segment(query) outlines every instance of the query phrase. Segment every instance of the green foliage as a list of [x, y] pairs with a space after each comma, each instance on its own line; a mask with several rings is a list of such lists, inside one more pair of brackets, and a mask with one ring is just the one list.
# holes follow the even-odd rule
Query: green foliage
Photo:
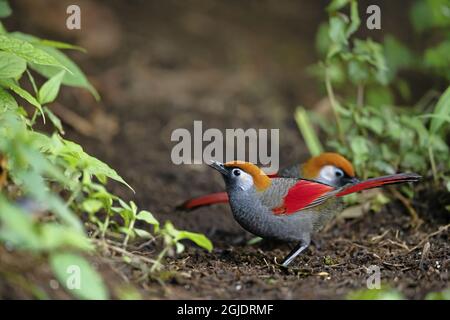
[[[313, 124], [317, 125], [327, 134], [326, 147], [335, 150], [351, 159], [359, 175], [365, 177], [404, 171], [413, 171], [426, 176], [433, 175], [436, 185], [444, 185], [450, 181], [450, 170], [449, 147], [446, 142], [450, 130], [450, 86], [439, 96], [432, 92], [414, 106], [406, 107], [396, 107], [394, 97], [398, 96], [405, 100], [410, 99], [410, 84], [398, 74], [402, 70], [414, 70], [444, 81], [450, 76], [449, 48], [450, 34], [448, 13], [449, 7], [447, 2], [439, 0], [417, 1], [412, 8], [413, 23], [419, 32], [425, 33], [431, 28], [440, 35], [441, 42], [421, 52], [414, 52], [391, 35], [386, 36], [383, 43], [376, 42], [369, 38], [362, 40], [353, 36], [360, 24], [356, 0], [333, 0], [328, 7], [329, 21], [321, 25], [317, 34], [316, 44], [322, 59], [318, 64], [310, 68], [310, 72], [324, 83], [334, 117], [334, 124], [320, 115], [311, 112], [303, 119], [311, 119]], [[315, 132], [307, 127], [313, 125], [298, 121], [298, 112], [296, 118], [311, 154], [317, 153], [317, 148], [310, 142], [316, 140], [310, 134]], [[349, 8], [349, 17], [344, 13]]]
[[[160, 268], [162, 258], [173, 249], [180, 253], [184, 248], [180, 241], [188, 239], [207, 250], [212, 251], [212, 243], [203, 235], [175, 229], [169, 221], [160, 229], [160, 224], [149, 211], [139, 210], [133, 201], [127, 203], [106, 189], [108, 180], [115, 180], [134, 191], [116, 171], [100, 160], [87, 154], [80, 145], [63, 138], [64, 131], [60, 119], [52, 112], [50, 103], [55, 102], [62, 84], [88, 89], [98, 100], [99, 95], [76, 64], [60, 50], [68, 49], [85, 51], [81, 48], [61, 42], [41, 39], [18, 32], [8, 33], [2, 25], [0, 35], [0, 158], [6, 158], [8, 182], [0, 182], [0, 242], [15, 250], [25, 250], [35, 255], [45, 253], [58, 280], [73, 296], [84, 299], [105, 299], [110, 297], [101, 277], [83, 256], [75, 252], [92, 253], [95, 249], [93, 242], [86, 235], [85, 228], [87, 224], [93, 231], [93, 236], [103, 240], [109, 234], [122, 239], [122, 249], [126, 256], [129, 240], [162, 238], [164, 246], [152, 269]], [[50, 136], [36, 130], [35, 125], [37, 115], [41, 115], [45, 123], [46, 116], [57, 131]], [[69, 266], [77, 266], [81, 273], [81, 289], [70, 289], [67, 284], [70, 279]], [[4, 0], [0, 0], [0, 18], [10, 14], [8, 3]], [[48, 79], [39, 86], [34, 77], [35, 72]], [[22, 85], [28, 80], [34, 92], [26, 91]], [[139, 221], [139, 228], [134, 227]]]
[[[381, 286], [381, 289], [362, 289], [353, 291], [348, 293], [346, 298], [350, 300], [404, 300], [405, 296], [399, 291], [388, 286]], [[425, 300], [450, 300], [450, 289], [446, 289], [440, 292], [430, 292], [425, 296]]]
[[0, 0], [0, 18], [5, 18], [11, 15], [12, 10], [11, 9], [7, 0]]
[[[204, 248], [210, 252], [211, 252], [213, 248], [212, 244], [208, 238], [201, 234], [185, 231], [180, 231], [174, 228], [170, 222], [166, 222], [165, 227], [164, 225], [163, 233], [166, 238], [166, 242], [170, 242], [176, 245], [182, 245], [178, 242], [181, 240], [187, 239], [192, 241], [199, 246]], [[184, 250], [179, 250], [181, 246], [177, 246], [177, 251], [182, 251]]]
[[396, 290], [388, 287], [383, 287], [379, 289], [364, 289], [351, 292], [347, 295], [347, 299], [352, 300], [405, 300], [403, 294]]
[[303, 136], [308, 148], [313, 156], [316, 156], [323, 152], [323, 148], [312, 126], [305, 109], [301, 107], [298, 107], [295, 114], [295, 119], [300, 130]]
[[[78, 66], [64, 53], [60, 49], [71, 49], [80, 50], [80, 48], [72, 45], [39, 38], [19, 32], [11, 32], [11, 36], [20, 40], [26, 41], [35, 47], [50, 55], [61, 65], [68, 71], [64, 76], [61, 84], [77, 87], [84, 88], [90, 91], [93, 96], [98, 100], [100, 97], [98, 93]], [[47, 78], [51, 78], [62, 70], [56, 66], [30, 63], [28, 67]]]
[[74, 296], [80, 299], [104, 300], [108, 298], [108, 291], [102, 279], [96, 271], [82, 256], [70, 253], [55, 253], [50, 256], [50, 264], [58, 280], [65, 288], [69, 292]]
[[428, 300], [450, 300], [450, 289], [446, 289], [440, 292], [431, 292], [426, 295], [425, 299]]
[[53, 66], [59, 68], [66, 69], [66, 67], [57, 60], [51, 55], [41, 49], [34, 46], [30, 43], [26, 41], [19, 39], [7, 34], [2, 34], [4, 35], [0, 35], [0, 50], [10, 53], [25, 60], [25, 61], [39, 65]]

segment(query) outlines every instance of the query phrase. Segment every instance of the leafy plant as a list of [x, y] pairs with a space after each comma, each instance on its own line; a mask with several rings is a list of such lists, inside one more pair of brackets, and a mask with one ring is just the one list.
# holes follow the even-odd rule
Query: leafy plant
[[[108, 179], [115, 180], [133, 190], [118, 173], [103, 162], [85, 152], [80, 145], [63, 138], [64, 131], [60, 120], [51, 110], [51, 103], [56, 100], [62, 84], [89, 90], [95, 98], [99, 99], [99, 95], [82, 71], [62, 50], [83, 50], [78, 47], [17, 32], [7, 32], [0, 22], [0, 143], [1, 173], [7, 173], [8, 179], [0, 181], [0, 242], [15, 250], [26, 250], [36, 255], [45, 253], [57, 278], [67, 290], [68, 266], [75, 265], [81, 269], [81, 289], [69, 291], [76, 297], [86, 299], [106, 299], [109, 294], [100, 276], [81, 253], [87, 254], [95, 252], [97, 242], [93, 242], [91, 238], [99, 238], [104, 244], [108, 235], [122, 239], [122, 254], [127, 257], [127, 247], [131, 239], [162, 238], [164, 246], [151, 270], [162, 268], [161, 260], [173, 248], [180, 253], [184, 248], [180, 240], [188, 239], [208, 250], [212, 249], [212, 243], [203, 235], [175, 229], [168, 221], [161, 229], [159, 223], [149, 211], [138, 209], [134, 202], [127, 203], [106, 189]], [[48, 118], [56, 131], [51, 136], [35, 130], [35, 123], [41, 118], [44, 123]], [[7, 1], [0, 0], [0, 18], [7, 17], [11, 12]], [[35, 79], [36, 73], [47, 79], [40, 85]], [[85, 231], [86, 226], [93, 232], [89, 239]], [[24, 89], [27, 81], [33, 92]], [[134, 226], [137, 221], [141, 221], [142, 227]], [[80, 218], [87, 215], [86, 223]]]
[[[411, 171], [433, 177], [436, 187], [448, 185], [450, 178], [450, 165], [448, 140], [450, 117], [450, 86], [439, 96], [433, 91], [415, 105], [407, 107], [396, 106], [394, 97], [397, 95], [406, 99], [410, 98], [410, 84], [399, 75], [399, 71], [411, 68], [428, 73], [437, 79], [450, 76], [450, 65], [447, 54], [442, 54], [448, 46], [450, 39], [449, 35], [448, 3], [439, 0], [419, 1], [412, 8], [413, 23], [418, 31], [424, 33], [430, 28], [441, 30], [442, 42], [438, 45], [415, 54], [392, 36], [387, 36], [382, 44], [369, 38], [361, 39], [353, 37], [361, 24], [358, 12], [358, 2], [354, 0], [333, 0], [328, 7], [329, 21], [320, 26], [317, 35], [317, 48], [322, 58], [320, 62], [310, 68], [310, 72], [323, 82], [330, 104], [330, 108], [334, 118], [333, 122], [321, 115], [298, 108], [296, 119], [310, 152], [314, 154], [321, 150], [314, 130], [309, 129], [314, 125], [319, 126], [326, 136], [326, 148], [333, 149], [351, 159], [359, 175], [363, 178], [402, 171]], [[426, 8], [426, 13], [419, 12], [417, 7]], [[430, 15], [430, 19], [422, 17], [422, 14]], [[348, 10], [349, 14], [343, 13]]]

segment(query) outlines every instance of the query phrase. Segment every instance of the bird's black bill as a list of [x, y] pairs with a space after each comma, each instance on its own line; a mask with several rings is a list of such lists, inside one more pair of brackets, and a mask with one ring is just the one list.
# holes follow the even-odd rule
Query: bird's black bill
[[225, 175], [229, 174], [228, 173], [227, 169], [224, 166], [224, 164], [217, 161], [212, 160], [209, 166], [218, 171], [222, 174]]

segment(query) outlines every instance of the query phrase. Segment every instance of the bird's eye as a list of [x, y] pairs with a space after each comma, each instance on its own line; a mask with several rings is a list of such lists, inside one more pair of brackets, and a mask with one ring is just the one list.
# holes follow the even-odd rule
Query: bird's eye
[[232, 172], [234, 176], [239, 176], [241, 173], [239, 169], [234, 169]]
[[339, 178], [344, 176], [344, 174], [342, 170], [338, 169], [336, 169], [335, 174], [336, 177], [340, 177]]

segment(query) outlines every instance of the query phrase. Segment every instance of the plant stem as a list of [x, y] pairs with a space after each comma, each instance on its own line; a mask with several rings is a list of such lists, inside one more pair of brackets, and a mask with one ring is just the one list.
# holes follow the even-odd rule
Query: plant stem
[[34, 112], [34, 113], [30, 122], [30, 126], [33, 127], [35, 123], [35, 122], [38, 112], [37, 108]]
[[364, 104], [364, 86], [363, 84], [359, 84], [357, 87], [357, 99], [356, 103], [358, 107], [358, 108], [362, 108]]
[[428, 146], [428, 152], [431, 166], [434, 180], [434, 182], [437, 186], [438, 182], [438, 178], [436, 166], [434, 158], [434, 154], [433, 151], [431, 142]]
[[130, 224], [128, 228], [128, 231], [123, 242], [122, 246], [123, 246], [125, 249], [129, 240], [130, 234], [134, 227], [134, 222], [135, 224], [136, 219], [132, 219], [130, 222]]
[[104, 222], [101, 234], [101, 238], [104, 239], [105, 237], [106, 232], [108, 228], [110, 219], [110, 215], [108, 211], [107, 214], [107, 215]]
[[159, 267], [161, 265], [161, 261], [166, 254], [169, 249], [169, 246], [166, 245], [165, 247], [160, 253], [157, 258], [155, 262], [152, 266], [150, 270], [150, 273], [153, 273], [157, 267]]
[[339, 138], [340, 139], [342, 144], [345, 144], [345, 141], [344, 136], [342, 130], [341, 123], [338, 111], [338, 103], [335, 97], [328, 70], [326, 67], [325, 72], [325, 81], [327, 93], [331, 104], [335, 119], [338, 132]]

